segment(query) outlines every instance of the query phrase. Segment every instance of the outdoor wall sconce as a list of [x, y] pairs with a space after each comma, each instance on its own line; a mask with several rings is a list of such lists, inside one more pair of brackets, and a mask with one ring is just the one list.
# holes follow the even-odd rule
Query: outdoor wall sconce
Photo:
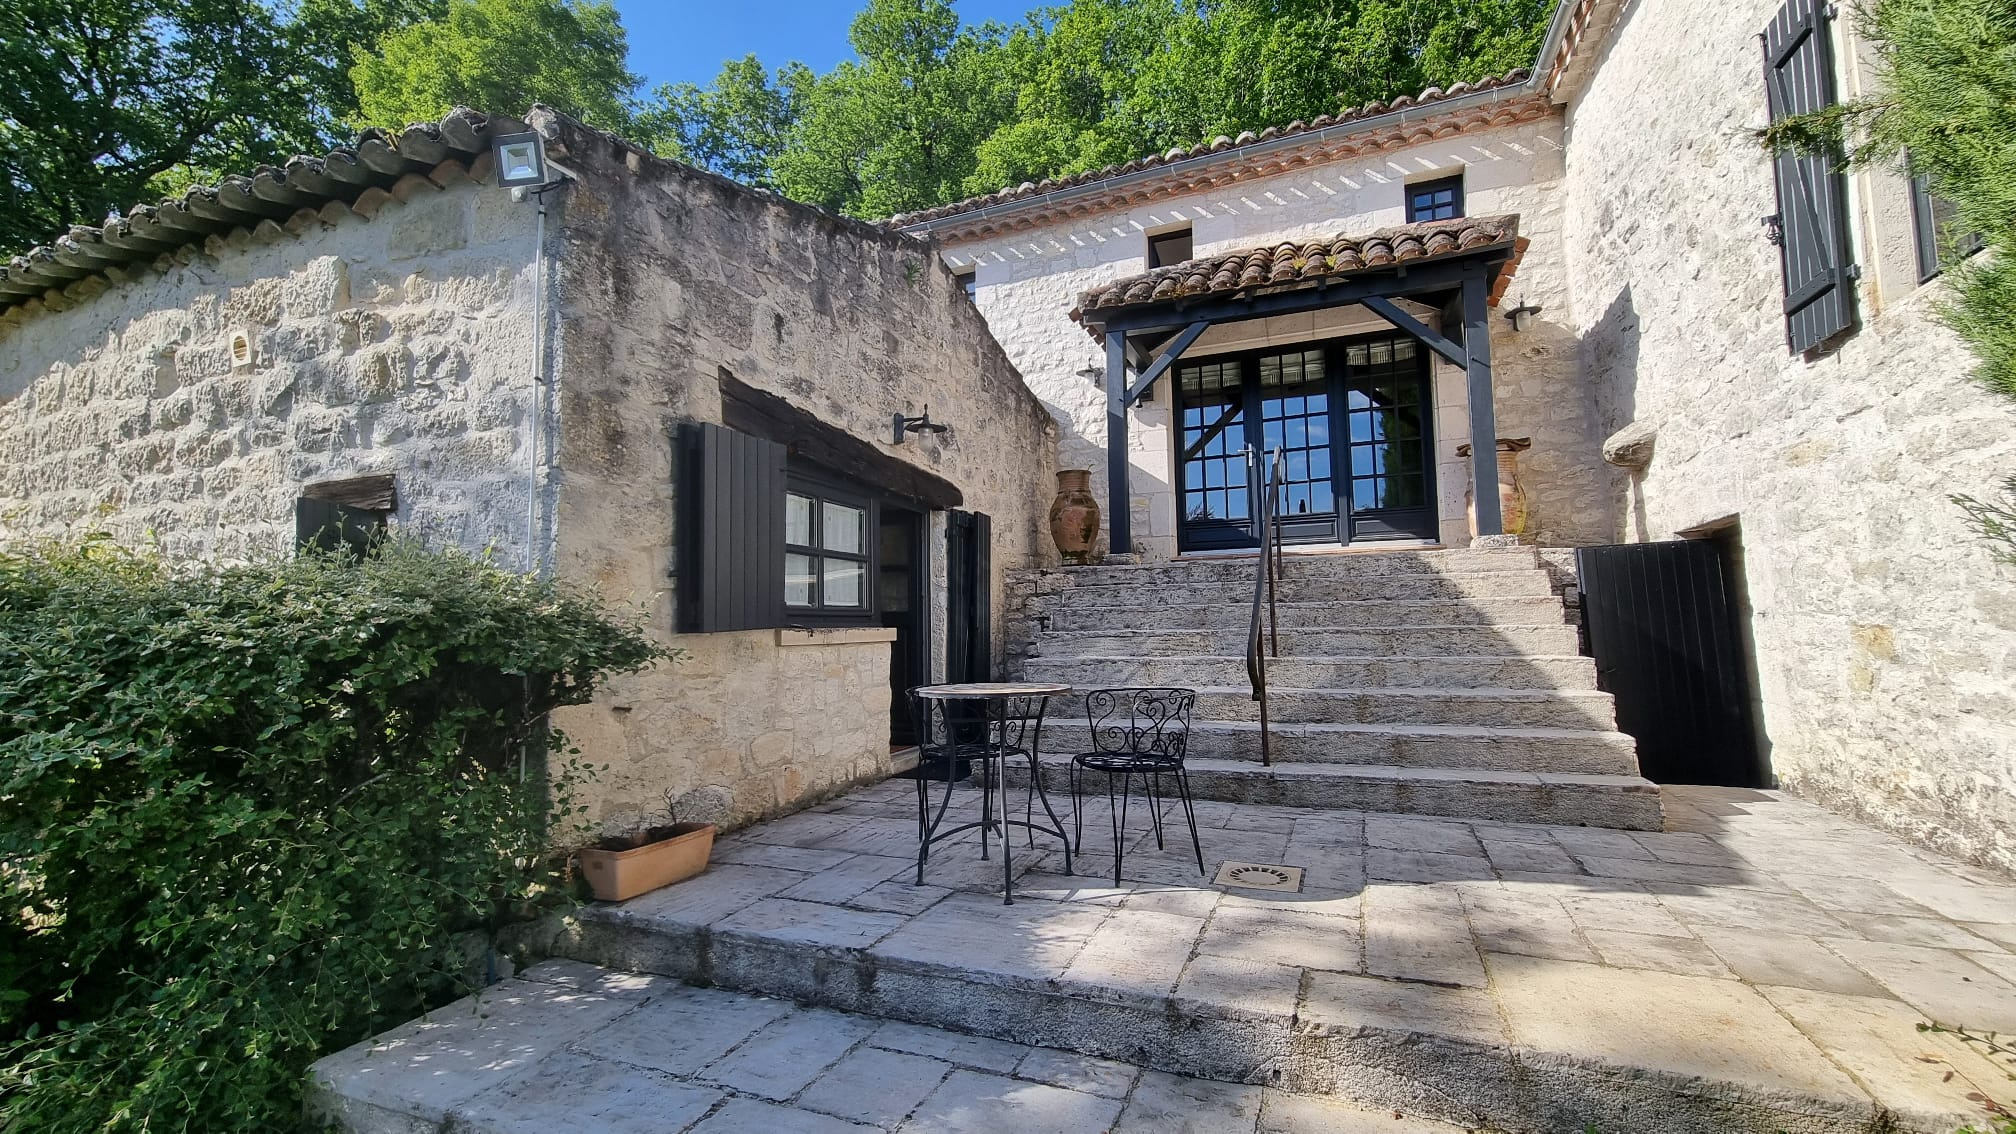
[[1511, 324], [1515, 332], [1523, 332], [1527, 330], [1532, 320], [1532, 316], [1544, 309], [1538, 305], [1523, 303], [1506, 312], [1505, 316]]
[[547, 180], [547, 168], [542, 139], [536, 131], [498, 136], [493, 141], [493, 155], [499, 186], [509, 188], [541, 185]]
[[941, 434], [947, 431], [949, 427], [942, 423], [935, 423], [930, 420], [928, 404], [921, 416], [909, 417], [899, 413], [893, 415], [893, 444], [900, 445], [904, 443], [906, 433], [933, 434]]

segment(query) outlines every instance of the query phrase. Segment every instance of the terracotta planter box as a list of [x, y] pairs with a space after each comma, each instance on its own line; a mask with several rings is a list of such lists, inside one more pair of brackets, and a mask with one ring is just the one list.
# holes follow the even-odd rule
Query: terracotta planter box
[[607, 901], [621, 901], [700, 874], [707, 866], [716, 830], [712, 824], [684, 823], [648, 832], [660, 839], [629, 849], [584, 848], [576, 853], [595, 898]]

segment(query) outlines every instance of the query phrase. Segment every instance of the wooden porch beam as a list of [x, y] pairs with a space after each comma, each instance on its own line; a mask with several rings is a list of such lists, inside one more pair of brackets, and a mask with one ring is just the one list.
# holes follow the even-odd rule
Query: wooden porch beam
[[1390, 323], [1397, 329], [1411, 336], [1453, 365], [1464, 368], [1467, 364], [1467, 358], [1462, 347], [1433, 330], [1383, 296], [1366, 296], [1360, 303]]
[[1131, 406], [1150, 390], [1154, 382], [1167, 371], [1177, 358], [1194, 343], [1212, 325], [1207, 321], [1199, 320], [1190, 324], [1163, 348], [1153, 362], [1141, 372], [1137, 381], [1126, 392], [1124, 400], [1126, 406]]
[[1108, 512], [1109, 554], [1120, 555], [1131, 553], [1131, 491], [1129, 483], [1128, 415], [1126, 397], [1126, 353], [1124, 333], [1112, 333], [1106, 337], [1107, 355], [1106, 385], [1108, 416], [1107, 447], [1108, 469]]
[[1495, 420], [1494, 389], [1489, 337], [1489, 278], [1483, 265], [1472, 265], [1464, 277], [1460, 296], [1471, 437], [1471, 472], [1476, 535], [1482, 537], [1503, 535], [1501, 507], [1498, 486], [1497, 436]]

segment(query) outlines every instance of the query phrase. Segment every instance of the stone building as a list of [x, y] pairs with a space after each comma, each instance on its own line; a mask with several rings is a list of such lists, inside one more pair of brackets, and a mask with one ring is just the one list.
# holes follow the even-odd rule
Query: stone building
[[[1574, 570], [1569, 547], [1707, 538], [1722, 548], [1750, 662], [1755, 733], [1771, 773], [1788, 788], [1973, 860], [2016, 868], [2016, 588], [1947, 495], [1989, 496], [2016, 467], [2011, 410], [1969, 379], [1970, 356], [1935, 318], [1939, 208], [1906, 178], [1873, 170], [1844, 177], [1817, 159], [1773, 158], [1757, 140], [1771, 116], [1867, 93], [1872, 70], [1851, 20], [1812, 0], [1564, 0], [1533, 70], [1366, 106], [895, 218], [904, 231], [933, 239], [1060, 428], [1060, 465], [1089, 469], [1128, 552], [1152, 563], [1254, 546], [1257, 504], [1243, 450], [1286, 450], [1285, 540], [1348, 550], [1459, 547], [1503, 530], [1535, 546], [1556, 575]], [[1524, 504], [1508, 496], [1501, 523], [1465, 513], [1472, 483], [1494, 475], [1458, 453], [1467, 444], [1515, 462]], [[1467, 261], [1481, 274], [1489, 313], [1472, 336], [1454, 289], [1408, 283]], [[1037, 576], [1023, 590], [1054, 606], [1069, 577]], [[1431, 336], [1397, 333], [1394, 312]]]
[[[9, 263], [0, 283], [0, 539], [100, 530], [183, 557], [286, 552], [309, 516], [387, 525], [589, 584], [688, 656], [621, 681], [559, 722], [601, 771], [584, 800], [609, 823], [684, 796], [690, 810], [737, 822], [782, 811], [892, 770], [892, 686], [928, 673], [965, 675], [986, 657], [1006, 570], [1043, 563], [1039, 512], [1050, 496], [1053, 425], [925, 242], [796, 204], [648, 155], [557, 115], [535, 111], [529, 124], [458, 111], [446, 119], [221, 183], [65, 236]], [[492, 141], [528, 129], [541, 137], [553, 178], [528, 194], [496, 185]], [[896, 435], [892, 420], [925, 415], [947, 430]], [[992, 520], [991, 556], [970, 537]], [[734, 555], [696, 556], [701, 540]]]

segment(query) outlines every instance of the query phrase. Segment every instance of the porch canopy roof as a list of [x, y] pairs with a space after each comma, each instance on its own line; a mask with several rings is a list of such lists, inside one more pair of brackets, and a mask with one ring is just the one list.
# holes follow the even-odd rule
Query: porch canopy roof
[[[1413, 223], [1368, 233], [1293, 241], [1203, 257], [1124, 278], [1083, 293], [1071, 315], [1107, 347], [1109, 524], [1114, 552], [1132, 551], [1126, 411], [1211, 325], [1360, 304], [1465, 372], [1469, 391], [1475, 511], [1478, 535], [1500, 535], [1488, 312], [1505, 293], [1527, 245], [1515, 214]], [[1441, 329], [1432, 329], [1392, 302], [1406, 297], [1442, 311]]]

